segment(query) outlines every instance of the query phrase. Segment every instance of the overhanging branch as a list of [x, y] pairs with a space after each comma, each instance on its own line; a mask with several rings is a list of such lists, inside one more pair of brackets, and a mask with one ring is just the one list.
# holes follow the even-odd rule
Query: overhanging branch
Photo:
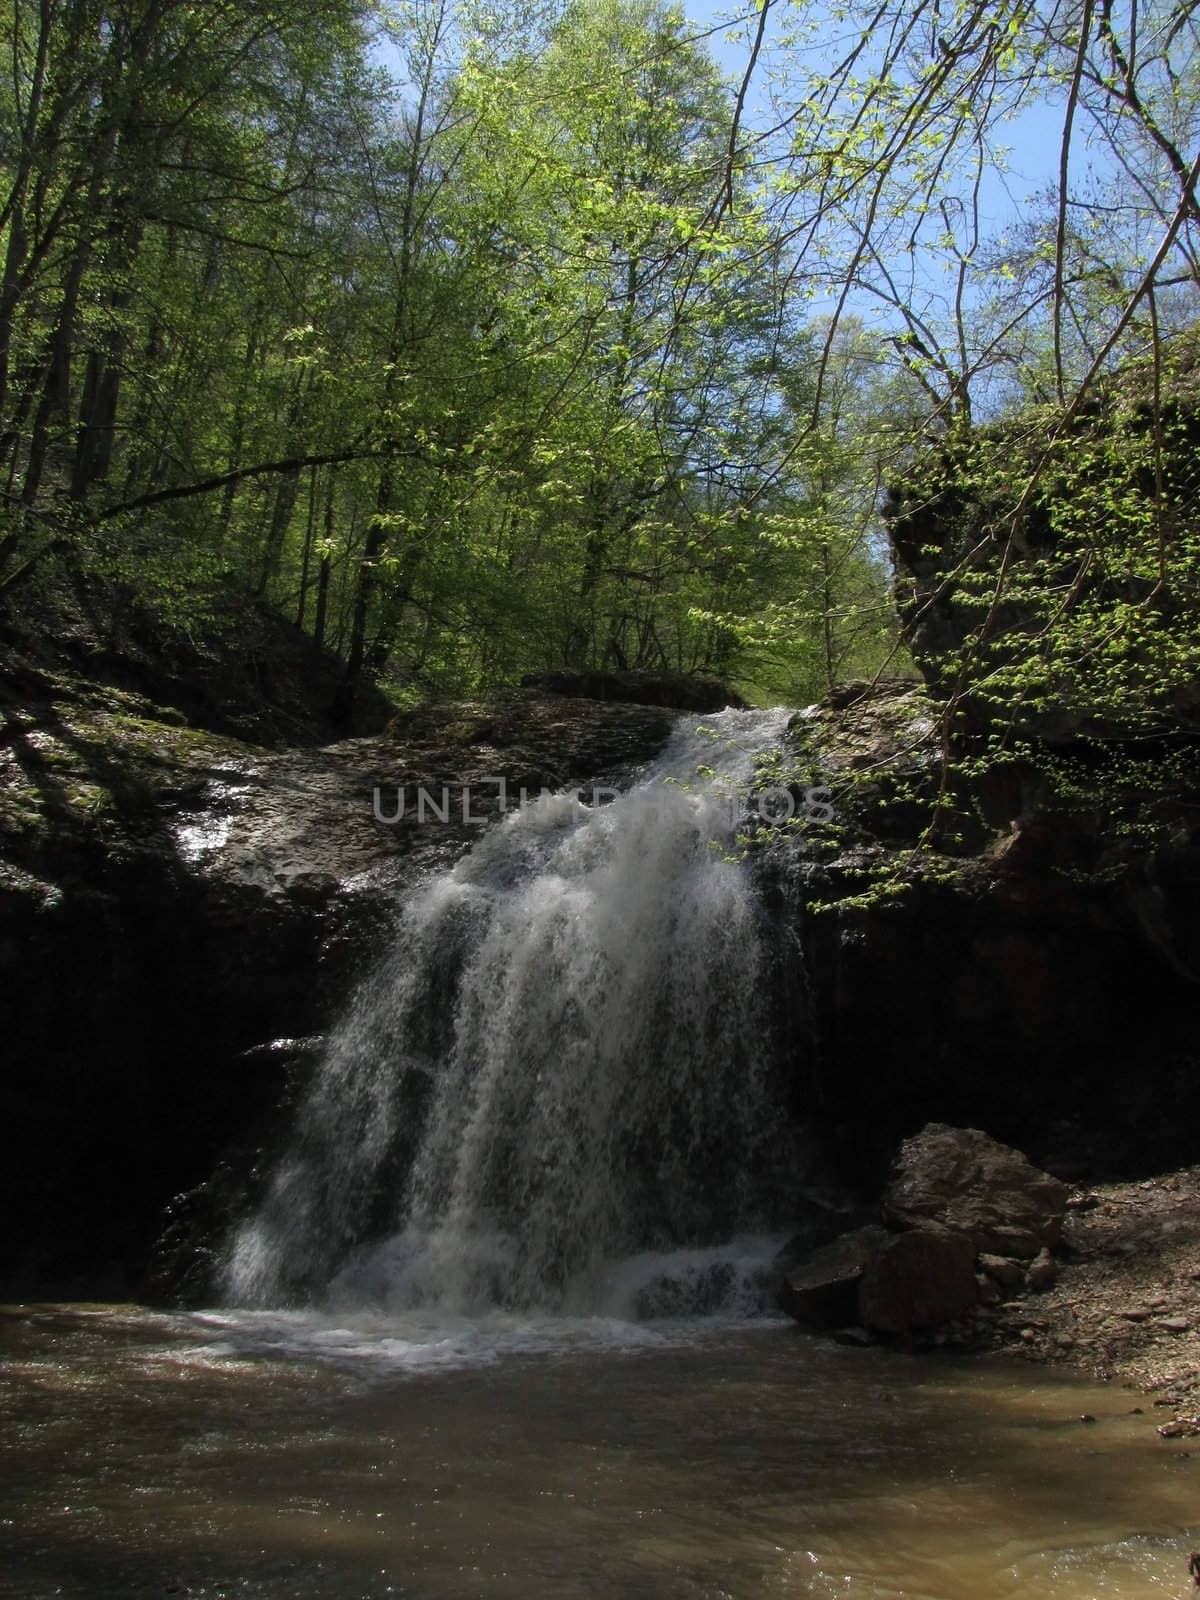
[[388, 446], [371, 448], [354, 445], [339, 451], [295, 456], [235, 469], [187, 484], [151, 491], [109, 507], [97, 514], [95, 521], [102, 522], [130, 512], [181, 499], [212, 492], [238, 482], [255, 477], [296, 472], [307, 468], [344, 464], [354, 461], [403, 456], [413, 456], [419, 453], [415, 447]]

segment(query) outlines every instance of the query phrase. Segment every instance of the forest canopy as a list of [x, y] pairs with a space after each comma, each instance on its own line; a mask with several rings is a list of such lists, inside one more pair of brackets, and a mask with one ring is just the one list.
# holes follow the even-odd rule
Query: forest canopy
[[[1003, 589], [1052, 473], [1060, 488], [1079, 418], [1122, 363], [1141, 363], [1146, 422], [1112, 471], [1150, 507], [1113, 532], [1124, 562], [1158, 589], [1137, 637], [1191, 610], [1158, 602], [1169, 588], [1195, 593], [1195, 537], [1178, 535], [1161, 391], [1196, 318], [1200, 93], [1196, 6], [1184, 0], [925, 0], [827, 5], [761, 0], [714, 26], [660, 0], [408, 0], [402, 4], [13, 0], [0, 98], [0, 609], [60, 582], [122, 585], [183, 628], [232, 590], [267, 602], [342, 661], [346, 720], [361, 685], [379, 681], [395, 699], [504, 683], [558, 665], [718, 672], [756, 699], [811, 700], [836, 681], [904, 667], [881, 509], [885, 490], [931, 453], [978, 463], [980, 430], [1022, 418], [1022, 449], [989, 456], [988, 570]], [[1101, 591], [1071, 579], [1039, 616], [1064, 636], [1075, 677]], [[981, 579], [977, 638], [955, 639], [964, 671], [996, 672], [988, 640], [1006, 613]], [[1044, 181], [1017, 204], [1015, 166], [1037, 145]]]

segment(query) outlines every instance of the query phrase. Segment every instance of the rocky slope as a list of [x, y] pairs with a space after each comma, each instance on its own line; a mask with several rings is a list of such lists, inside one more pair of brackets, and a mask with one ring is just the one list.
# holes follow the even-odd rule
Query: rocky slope
[[1192, 1166], [1151, 1179], [1077, 1186], [1070, 1202], [1055, 1274], [1036, 1295], [980, 1310], [974, 1342], [1012, 1354], [1073, 1364], [1102, 1379], [1125, 1382], [1156, 1396], [1144, 1409], [1156, 1426], [1184, 1419], [1200, 1434], [1200, 1421], [1190, 1424], [1200, 1411], [1200, 1167]]
[[942, 1338], [960, 1348], [1071, 1367], [1129, 1390], [1128, 1408], [1168, 1442], [1200, 1438], [1200, 1168], [1194, 1165], [1144, 1180], [1074, 1185], [1053, 1263], [1030, 1292], [1000, 1291]]

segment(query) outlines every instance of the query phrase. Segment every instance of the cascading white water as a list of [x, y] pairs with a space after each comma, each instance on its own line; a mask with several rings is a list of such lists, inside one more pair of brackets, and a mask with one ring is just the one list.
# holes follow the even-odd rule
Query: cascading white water
[[790, 1161], [781, 1117], [769, 1091], [771, 1055], [763, 995], [761, 915], [745, 870], [731, 855], [736, 812], [728, 794], [750, 784], [757, 756], [777, 742], [788, 713], [725, 712], [705, 719], [683, 718], [662, 756], [625, 795], [591, 809], [571, 795], [545, 796], [510, 814], [408, 905], [393, 949], [358, 995], [326, 1052], [260, 1207], [235, 1232], [226, 1261], [225, 1292], [242, 1306], [325, 1302], [472, 1313], [496, 1306], [591, 1312], [611, 1293], [613, 1263], [632, 1254], [715, 1243], [764, 1220], [767, 1196]]

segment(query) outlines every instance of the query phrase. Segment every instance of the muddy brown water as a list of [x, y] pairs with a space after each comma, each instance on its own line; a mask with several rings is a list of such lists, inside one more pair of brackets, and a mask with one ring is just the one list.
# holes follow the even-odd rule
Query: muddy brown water
[[1081, 1382], [1027, 1365], [847, 1349], [810, 1340], [786, 1323], [555, 1326], [425, 1331], [252, 1315], [166, 1316], [129, 1307], [10, 1307], [0, 1315], [3, 1502], [0, 1506], [0, 1596], [336, 1597], [340, 1600], [564, 1600], [626, 1596], [670, 1600], [847, 1595], [862, 1600], [1087, 1600], [1188, 1594], [1187, 1553], [1200, 1533], [1200, 1452], [1159, 1438], [1133, 1391]]

